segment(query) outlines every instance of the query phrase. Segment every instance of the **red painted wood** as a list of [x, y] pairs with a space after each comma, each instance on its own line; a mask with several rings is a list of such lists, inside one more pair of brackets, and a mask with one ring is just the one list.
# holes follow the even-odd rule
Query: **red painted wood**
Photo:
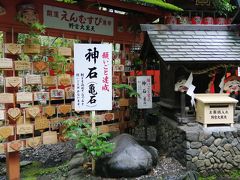
[[[6, 0], [1, 0], [1, 3], [6, 10], [6, 14], [1, 16], [0, 17], [0, 25], [1, 23], [0, 29], [1, 31], [10, 32], [13, 27], [15, 32], [24, 33], [28, 33], [30, 28], [16, 20], [17, 12], [16, 14], [17, 5], [27, 3], [33, 3], [38, 11], [41, 23], [43, 19], [42, 15], [43, 11], [43, 4], [51, 5], [70, 9], [93, 13], [108, 16], [114, 18], [114, 36], [108, 36], [77, 32], [60, 30], [52, 29], [47, 29], [45, 34], [51, 36], [62, 37], [64, 33], [64, 37], [69, 38], [85, 40], [89, 40], [90, 38], [94, 41], [116, 42], [125, 44], [142, 43], [143, 41], [143, 34], [138, 33], [134, 32], [128, 32], [127, 29], [128, 25], [138, 25], [144, 23], [150, 22], [154, 19], [152, 15], [142, 17], [130, 16], [120, 15], [112, 13], [100, 11], [95, 8], [89, 8], [84, 5], [80, 8], [79, 5], [70, 5], [56, 2], [53, 0], [16, 0], [12, 1]], [[124, 25], [124, 32], [117, 32], [117, 25], [120, 23]], [[123, 3], [119, 1], [120, 5]], [[112, 0], [108, 2], [113, 2]]]
[[[12, 152], [10, 153], [6, 153], [6, 160], [7, 172], [7, 176], [9, 180], [20, 180], [20, 153], [18, 152]], [[12, 43], [12, 33], [8, 32], [7, 34], [6, 32], [6, 43]], [[17, 88], [7, 88], [6, 91], [9, 92], [13, 93], [17, 91]], [[11, 76], [13, 75], [13, 71], [5, 71], [5, 76]], [[13, 105], [12, 104], [8, 104], [4, 107], [7, 109], [13, 107]], [[7, 57], [9, 58], [16, 59], [16, 55], [8, 55]], [[17, 37], [16, 39], [17, 35], [18, 34], [14, 33], [14, 40], [16, 43]], [[14, 140], [14, 136], [10, 137], [7, 139], [10, 141]], [[13, 121], [8, 122], [11, 124], [15, 124], [17, 122]]]

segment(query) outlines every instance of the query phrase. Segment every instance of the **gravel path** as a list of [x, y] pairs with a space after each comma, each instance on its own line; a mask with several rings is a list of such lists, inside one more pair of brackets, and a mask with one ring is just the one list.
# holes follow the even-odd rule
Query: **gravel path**
[[[180, 177], [186, 173], [186, 169], [176, 160], [174, 158], [168, 157], [160, 157], [157, 165], [148, 175], [144, 175], [139, 177], [133, 178], [118, 178], [120, 180], [146, 180], [144, 179], [151, 180], [181, 180], [181, 178]], [[81, 180], [116, 180], [117, 178], [104, 178], [93, 176], [89, 173], [84, 175], [86, 176], [85, 177], [81, 177]], [[67, 178], [63, 180], [68, 180]]]

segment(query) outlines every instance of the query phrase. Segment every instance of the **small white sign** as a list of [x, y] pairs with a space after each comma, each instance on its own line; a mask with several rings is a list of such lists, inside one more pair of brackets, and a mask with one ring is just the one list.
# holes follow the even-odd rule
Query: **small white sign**
[[75, 110], [78, 111], [108, 110], [112, 110], [112, 108], [112, 44], [74, 44], [74, 73], [75, 81], [74, 79], [75, 84], [74, 89], [75, 87]]
[[137, 99], [137, 104], [139, 109], [145, 109], [152, 108], [152, 91], [151, 76], [137, 76], [137, 92], [138, 92], [140, 96]]

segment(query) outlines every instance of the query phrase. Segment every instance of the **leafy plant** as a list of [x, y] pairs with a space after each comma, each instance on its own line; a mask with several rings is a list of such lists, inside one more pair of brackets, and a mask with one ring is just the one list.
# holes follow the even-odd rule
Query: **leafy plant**
[[81, 148], [85, 150], [85, 154], [89, 157], [93, 158], [95, 160], [100, 157], [107, 153], [113, 152], [112, 151], [114, 147], [114, 144], [107, 141], [111, 134], [107, 133], [99, 134], [98, 130], [96, 131], [92, 130], [90, 124], [81, 121], [81, 119], [69, 119], [63, 122], [66, 127], [65, 132], [64, 130], [65, 137], [76, 141], [76, 148], [80, 149]]
[[168, 3], [164, 0], [135, 0], [133, 1], [140, 3], [138, 2], [143, 3], [144, 3], [160, 7], [166, 9], [174, 11], [183, 11], [183, 9], [172, 4]]
[[49, 64], [50, 68], [54, 70], [56, 74], [65, 74], [66, 72], [67, 67], [68, 63], [68, 62], [67, 58], [59, 54], [54, 54], [53, 57], [53, 62], [52, 60]]
[[222, 15], [227, 15], [228, 12], [232, 12], [236, 7], [237, 6], [233, 6], [230, 2], [230, 0], [211, 0], [211, 1], [213, 5], [216, 9], [219, 14]]
[[36, 44], [40, 44], [40, 39], [39, 37], [40, 35], [45, 33], [46, 26], [37, 21], [38, 22], [35, 22], [29, 25], [30, 31], [29, 30], [29, 34], [26, 35], [21, 38], [25, 38], [25, 41], [27, 38], [30, 42], [31, 40], [31, 43]]
[[18, 60], [25, 61], [30, 61], [30, 58], [27, 54], [21, 53], [19, 56]]
[[133, 87], [127, 84], [113, 84], [113, 88], [120, 89], [125, 89], [127, 92], [130, 98], [131, 97], [136, 97], [140, 96], [138, 92], [137, 94], [137, 91], [133, 89]]

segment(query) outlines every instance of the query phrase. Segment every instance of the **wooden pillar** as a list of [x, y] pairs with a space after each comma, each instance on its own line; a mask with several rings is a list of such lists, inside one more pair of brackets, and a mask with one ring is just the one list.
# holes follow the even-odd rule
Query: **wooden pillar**
[[18, 152], [9, 152], [11, 153], [7, 153], [6, 157], [7, 163], [7, 176], [9, 180], [20, 180], [20, 153]]
[[[7, 174], [7, 178], [10, 180], [20, 180], [20, 154], [17, 150], [16, 152], [11, 152], [6, 154], [6, 158]], [[5, 43], [12, 43], [13, 38], [15, 43], [17, 42], [17, 34], [11, 32], [11, 29], [10, 31], [5, 33]], [[14, 71], [6, 71], [5, 74], [5, 76], [12, 76], [13, 72]], [[13, 92], [17, 89], [11, 88], [7, 88], [6, 91], [9, 92]], [[10, 58], [16, 59], [16, 56], [12, 55], [6, 56]], [[13, 105], [7, 105], [9, 106], [5, 106], [6, 110], [12, 106]], [[10, 136], [9, 141], [14, 140], [14, 138]], [[12, 124], [11, 120], [10, 123], [11, 124]], [[13, 37], [14, 35], [14, 39]]]

